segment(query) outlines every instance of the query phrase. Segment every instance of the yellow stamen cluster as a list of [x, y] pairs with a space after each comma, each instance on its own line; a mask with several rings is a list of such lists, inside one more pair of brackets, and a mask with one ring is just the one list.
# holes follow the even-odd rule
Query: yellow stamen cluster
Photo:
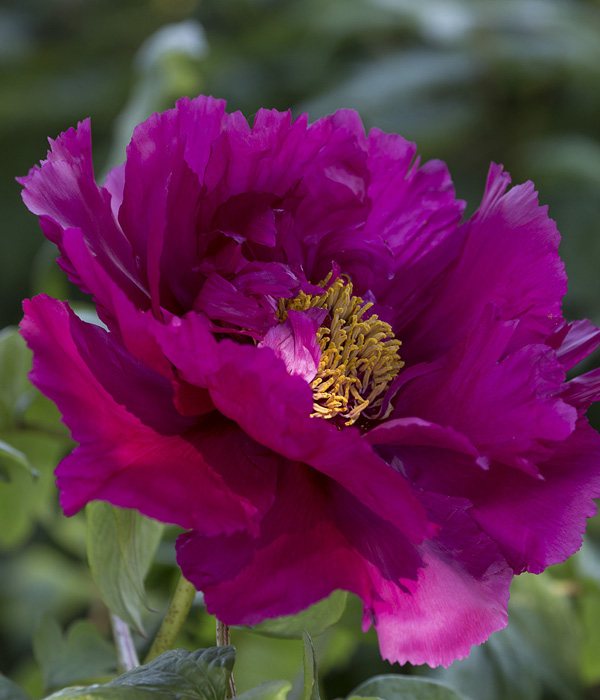
[[[351, 425], [358, 420], [368, 407], [373, 418], [382, 404], [386, 389], [404, 365], [398, 353], [401, 342], [395, 338], [391, 326], [374, 314], [364, 319], [365, 314], [373, 305], [352, 294], [352, 283], [339, 277], [320, 295], [310, 295], [302, 292], [292, 299], [279, 299], [278, 315], [282, 321], [286, 319], [288, 310], [305, 310], [311, 308], [329, 309], [330, 313], [316, 334], [322, 353], [317, 373], [311, 383], [314, 394], [314, 416], [330, 419], [339, 416], [345, 419], [345, 425]], [[319, 286], [326, 287], [332, 273]]]

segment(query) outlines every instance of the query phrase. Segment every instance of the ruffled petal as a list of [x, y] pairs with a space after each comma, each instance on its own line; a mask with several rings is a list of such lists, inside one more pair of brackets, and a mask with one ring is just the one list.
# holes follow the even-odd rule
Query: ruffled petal
[[93, 499], [103, 499], [120, 506], [136, 508], [148, 516], [212, 534], [256, 527], [255, 520], [270, 505], [278, 457], [253, 441], [229, 421], [212, 415], [199, 424], [179, 414], [172, 403], [172, 388], [164, 378], [139, 363], [100, 327], [84, 323], [73, 314], [66, 304], [41, 296], [25, 303], [26, 315], [21, 329], [35, 356], [31, 379], [40, 390], [56, 402], [79, 447], [58, 466], [56, 474], [63, 508], [69, 516]]
[[505, 192], [511, 178], [498, 165], [491, 165], [482, 205], [469, 221], [465, 223], [466, 239], [460, 255], [444, 283], [437, 291], [435, 301], [405, 328], [398, 331], [403, 342], [403, 356], [409, 363], [433, 359], [440, 356], [460, 340], [489, 303], [495, 304], [501, 321], [519, 320], [519, 326], [512, 340], [515, 348], [528, 343], [541, 343], [561, 322], [561, 300], [566, 292], [566, 275], [558, 251], [560, 236], [553, 221], [547, 216], [547, 207], [540, 207], [531, 181]]
[[600, 328], [595, 326], [587, 319], [570, 323], [565, 322], [546, 339], [546, 343], [557, 351], [557, 356], [567, 370], [573, 368], [594, 351], [600, 344]]
[[498, 543], [511, 566], [518, 572], [525, 570], [539, 574], [545, 567], [563, 561], [580, 548], [587, 518], [596, 514], [596, 506], [592, 499], [600, 497], [600, 436], [581, 418], [572, 436], [557, 445], [553, 456], [540, 467], [543, 479], [532, 478], [525, 474], [494, 464], [483, 480], [464, 485], [464, 495], [474, 503], [473, 516], [482, 528]]
[[439, 161], [430, 161], [419, 167], [419, 160], [415, 161], [416, 147], [398, 135], [385, 133], [373, 128], [368, 137], [368, 164], [370, 175], [368, 195], [372, 202], [367, 224], [368, 230], [379, 234], [389, 247], [394, 257], [394, 274], [391, 280], [381, 275], [373, 280], [372, 291], [379, 304], [392, 307], [387, 319], [394, 329], [402, 329], [434, 299], [444, 271], [451, 265], [460, 252], [465, 232], [456, 230], [466, 203], [456, 199], [451, 179], [445, 164]]
[[[64, 264], [67, 271], [72, 274], [72, 269], [62, 243], [62, 237], [66, 229], [76, 228], [81, 230], [87, 244], [99, 263], [129, 297], [141, 305], [145, 304], [146, 292], [137, 275], [130, 244], [114, 219], [110, 193], [95, 183], [91, 152], [91, 138], [90, 123], [89, 119], [79, 123], [77, 129], [71, 128], [54, 141], [50, 140], [51, 148], [41, 165], [31, 170], [28, 175], [18, 180], [24, 187], [23, 200], [31, 212], [41, 217], [44, 232], [66, 258]], [[73, 274], [72, 279], [77, 285], [82, 282]]]
[[534, 461], [551, 453], [547, 442], [567, 439], [574, 428], [577, 417], [576, 410], [560, 397], [560, 393], [564, 379], [564, 369], [552, 350], [544, 345], [530, 345], [508, 353], [515, 333], [515, 324], [499, 322], [493, 316], [493, 310], [489, 309], [458, 345], [437, 362], [431, 364], [429, 372], [416, 377], [401, 388], [397, 395], [393, 417], [416, 415], [433, 423], [451, 426], [468, 437], [484, 456], [533, 473], [538, 473]]

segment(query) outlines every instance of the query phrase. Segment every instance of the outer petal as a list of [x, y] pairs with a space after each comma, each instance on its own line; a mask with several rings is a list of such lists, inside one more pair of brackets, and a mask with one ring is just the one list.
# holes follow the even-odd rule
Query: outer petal
[[537, 574], [547, 566], [564, 560], [580, 547], [586, 519], [596, 513], [596, 507], [591, 499], [600, 496], [600, 436], [581, 418], [575, 430], [567, 439], [556, 444], [552, 456], [539, 464], [539, 478], [496, 462], [491, 462], [488, 469], [482, 469], [468, 450], [461, 447], [455, 436], [439, 426], [413, 425], [415, 419], [405, 419], [377, 429], [369, 437], [377, 450], [418, 488], [426, 492], [440, 494], [445, 498], [464, 498], [474, 505], [469, 513], [481, 530], [495, 542], [511, 567], [518, 573], [527, 570]]
[[373, 603], [374, 581], [416, 578], [420, 557], [402, 534], [363, 505], [335, 482], [302, 464], [286, 462], [279, 472], [276, 500], [262, 522], [256, 539], [238, 533], [229, 537], [205, 538], [193, 532], [181, 537], [178, 542], [178, 561], [186, 577], [203, 591], [208, 610], [229, 624], [254, 624], [267, 617], [294, 614], [339, 588], [350, 590], [361, 596], [370, 609]]
[[594, 326], [588, 319], [569, 323], [565, 322], [559, 327], [547, 338], [546, 343], [556, 350], [557, 355], [567, 370], [572, 368], [584, 359], [600, 345], [600, 329]]
[[[41, 217], [43, 231], [65, 256], [62, 240], [63, 232], [69, 228], [79, 228], [83, 233], [87, 244], [98, 261], [129, 297], [141, 305], [145, 305], [146, 293], [137, 276], [131, 247], [114, 219], [111, 207], [111, 197], [108, 191], [95, 183], [91, 155], [91, 136], [89, 119], [78, 124], [77, 129], [70, 129], [54, 141], [50, 140], [51, 149], [40, 167], [32, 169], [28, 176], [18, 179], [24, 186], [23, 199], [29, 210]], [[63, 264], [76, 284], [82, 283], [73, 273], [69, 259], [66, 255]]]
[[[205, 151], [210, 145], [210, 135], [220, 130], [223, 114], [223, 103], [204, 98], [193, 103], [188, 100], [178, 102], [177, 107], [160, 114], [155, 114], [135, 129], [127, 153], [123, 199], [119, 215], [119, 220], [135, 252], [140, 275], [151, 291], [154, 312], [159, 317], [161, 306], [177, 312], [189, 309], [200, 287], [198, 247], [196, 219], [200, 199], [204, 193], [203, 184], [195, 169], [206, 156]], [[197, 128], [192, 127], [190, 112], [197, 112], [192, 106], [197, 102], [202, 102], [201, 117], [208, 143], [201, 147], [196, 142], [196, 151], [190, 154], [187, 129], [193, 129], [190, 140], [197, 136]]]
[[465, 487], [465, 495], [474, 503], [473, 516], [484, 530], [497, 541], [508, 560], [517, 572], [527, 570], [538, 574], [547, 566], [563, 561], [581, 546], [586, 519], [596, 514], [596, 506], [592, 499], [600, 497], [600, 435], [589, 427], [585, 419], [580, 419], [576, 431], [566, 440], [557, 445], [554, 455], [540, 467], [544, 480], [532, 479], [526, 475], [499, 465], [493, 465], [486, 479]]
[[435, 301], [405, 328], [399, 330], [403, 344], [403, 355], [410, 363], [438, 357], [454, 345], [481, 314], [486, 305], [492, 303], [498, 308], [501, 320], [520, 319], [519, 329], [513, 340], [516, 348], [528, 342], [544, 342], [546, 336], [561, 322], [561, 300], [566, 291], [566, 278], [558, 250], [560, 237], [555, 224], [547, 215], [547, 207], [540, 207], [531, 182], [514, 187], [505, 193], [510, 178], [499, 166], [491, 165], [482, 205], [466, 225], [466, 240], [460, 256], [444, 284], [436, 293]]
[[140, 364], [99, 327], [83, 323], [63, 303], [41, 296], [25, 303], [26, 316], [22, 324], [22, 331], [34, 353], [33, 382], [58, 405], [80, 446], [58, 466], [57, 475], [63, 508], [70, 516], [91, 499], [102, 499], [124, 507], [133, 507], [152, 517], [213, 534], [255, 527], [255, 518], [271, 503], [277, 457], [252, 441], [227, 420], [208, 417], [198, 424], [178, 413], [171, 402], [172, 389], [164, 378]]
[[[506, 625], [510, 582], [513, 574], [492, 539], [485, 535], [469, 518], [469, 503], [463, 499], [450, 499], [433, 495], [423, 495], [432, 518], [438, 518], [443, 527], [435, 540], [424, 542], [422, 548], [425, 564], [416, 581], [403, 581], [406, 591], [388, 581], [380, 581], [377, 591], [381, 598], [374, 603], [375, 624], [383, 657], [393, 662], [449, 666], [455, 660], [467, 656], [472, 645], [485, 641], [490, 634]], [[366, 616], [365, 626], [371, 621]]]

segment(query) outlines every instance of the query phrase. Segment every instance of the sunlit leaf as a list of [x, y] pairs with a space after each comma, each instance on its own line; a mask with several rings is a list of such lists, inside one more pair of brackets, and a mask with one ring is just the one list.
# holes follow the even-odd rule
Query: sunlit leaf
[[288, 694], [292, 687], [291, 683], [287, 681], [282, 681], [275, 680], [265, 682], [237, 696], [237, 700], [286, 700]]
[[267, 620], [250, 628], [254, 632], [268, 636], [287, 638], [302, 638], [304, 629], [313, 637], [321, 634], [340, 619], [346, 607], [347, 593], [339, 590], [334, 592], [328, 597], [296, 615], [276, 618]]
[[145, 517], [135, 511], [116, 508], [104, 502], [91, 502], [86, 508], [87, 521], [86, 542], [89, 563], [94, 579], [100, 590], [103, 600], [110, 610], [130, 625], [143, 634], [141, 611], [145, 603], [144, 580], [162, 536], [164, 525]]
[[228, 688], [228, 684], [235, 658], [235, 650], [230, 646], [191, 651], [180, 649], [167, 651], [148, 664], [129, 671], [106, 684], [75, 688], [67, 688], [51, 695], [45, 700], [159, 700], [225, 700]]
[[304, 700], [320, 700], [318, 684], [318, 676], [317, 663], [313, 645], [309, 634], [305, 631], [303, 634], [303, 639], [304, 655], [303, 659], [304, 677]]
[[116, 672], [116, 661], [114, 648], [89, 621], [77, 620], [64, 636], [56, 619], [44, 615], [34, 635], [33, 646], [36, 659], [40, 665], [45, 689], [52, 690], [83, 681], [90, 682], [100, 678], [113, 676]]

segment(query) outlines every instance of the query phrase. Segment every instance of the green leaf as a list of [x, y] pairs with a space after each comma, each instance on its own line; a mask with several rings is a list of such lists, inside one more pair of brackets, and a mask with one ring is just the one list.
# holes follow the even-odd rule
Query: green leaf
[[228, 685], [235, 658], [235, 649], [231, 646], [196, 650], [192, 652], [181, 649], [167, 651], [148, 664], [129, 671], [106, 684], [75, 688], [67, 688], [51, 695], [45, 700], [158, 700], [225, 700], [228, 690]]
[[17, 685], [4, 676], [0, 676], [0, 700], [31, 700], [30, 696]]
[[381, 675], [368, 680], [357, 687], [349, 697], [349, 700], [357, 700], [357, 698], [379, 698], [383, 700], [469, 700], [450, 687], [442, 683], [428, 679], [411, 676], [391, 675]]
[[116, 661], [114, 648], [89, 621], [81, 620], [76, 621], [63, 636], [59, 625], [54, 618], [44, 615], [34, 635], [33, 642], [34, 655], [40, 666], [45, 689], [52, 690], [83, 681], [90, 682], [107, 676], [112, 677], [116, 672]]
[[[0, 468], [4, 467], [7, 463], [21, 468], [28, 472], [32, 478], [37, 478], [39, 475], [37, 471], [31, 465], [26, 455], [22, 452], [3, 440], [0, 440]], [[6, 469], [6, 473], [3, 469], [3, 474], [6, 474], [6, 480], [10, 481], [10, 470]]]
[[288, 681], [276, 680], [265, 682], [237, 696], [237, 700], [286, 700], [288, 694], [293, 685]]
[[104, 502], [92, 502], [86, 508], [87, 521], [86, 544], [88, 558], [92, 574], [104, 601], [111, 611], [117, 615], [140, 633], [144, 634], [141, 613], [142, 607], [146, 606], [145, 597], [144, 580], [162, 536], [164, 526], [160, 523], [145, 517], [135, 511], [116, 508]]
[[345, 591], [337, 590], [326, 598], [296, 615], [281, 617], [265, 621], [248, 629], [262, 635], [283, 638], [301, 638], [305, 630], [313, 637], [321, 634], [340, 619], [346, 607], [347, 595]]
[[27, 402], [27, 396], [34, 396], [36, 392], [28, 381], [27, 374], [31, 367], [31, 354], [16, 327], [8, 327], [0, 331], [0, 428], [9, 428], [15, 426], [20, 411]]
[[320, 700], [318, 684], [318, 675], [317, 664], [314, 649], [310, 635], [304, 630], [303, 634], [304, 658], [303, 656], [304, 677], [304, 700]]
[[578, 624], [569, 595], [560, 582], [553, 579], [549, 572], [541, 575], [521, 574], [512, 582], [508, 627], [494, 633], [485, 644], [472, 648], [469, 658], [454, 663], [448, 668], [431, 671], [432, 676], [476, 698], [483, 697], [487, 700], [540, 700], [547, 697], [563, 700], [576, 700], [579, 696], [580, 641]]
[[0, 548], [5, 549], [17, 546], [29, 536], [37, 522], [49, 523], [56, 518], [56, 491], [54, 483], [53, 470], [67, 449], [67, 443], [62, 439], [32, 430], [18, 430], [0, 431], [0, 440], [24, 455], [28, 463], [34, 466], [39, 474], [38, 479], [32, 479], [30, 472], [22, 468], [10, 468], [10, 483], [0, 482]]

